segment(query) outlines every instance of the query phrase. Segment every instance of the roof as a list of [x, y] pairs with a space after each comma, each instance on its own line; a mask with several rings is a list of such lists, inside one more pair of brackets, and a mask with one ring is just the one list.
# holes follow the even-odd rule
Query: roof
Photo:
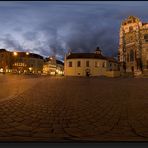
[[0, 52], [7, 52], [7, 50], [5, 49], [0, 49]]
[[64, 65], [64, 63], [62, 61], [56, 60], [56, 63], [59, 64]]
[[[44, 59], [43, 58], [43, 57], [37, 54], [33, 53], [29, 53], [29, 55], [26, 55], [26, 52], [17, 52], [18, 56], [21, 57], [27, 57], [25, 56], [32, 58]], [[12, 54], [14, 53], [12, 52], [11, 52]]]
[[91, 53], [72, 53], [66, 57], [68, 58], [66, 59], [76, 59], [81, 58], [79, 59], [83, 58], [82, 59], [86, 58], [91, 59], [106, 59], [106, 57], [101, 54]]

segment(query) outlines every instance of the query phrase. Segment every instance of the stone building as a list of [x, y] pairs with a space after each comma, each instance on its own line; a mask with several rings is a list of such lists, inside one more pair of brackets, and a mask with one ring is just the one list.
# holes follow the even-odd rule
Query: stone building
[[45, 58], [44, 61], [43, 70], [43, 74], [51, 75], [55, 75], [56, 73], [56, 61], [55, 57], [47, 57], [49, 58]]
[[64, 73], [64, 63], [58, 60], [55, 60], [57, 59], [53, 56], [51, 57], [45, 58], [43, 68], [43, 74], [52, 75], [63, 75]]
[[5, 49], [0, 49], [0, 72], [7, 73], [20, 73], [18, 74], [24, 73], [29, 74], [31, 73], [38, 74], [42, 73], [43, 67], [43, 61], [44, 63], [43, 57], [39, 55], [34, 53], [24, 52], [14, 52], [8, 51]]
[[94, 53], [70, 53], [67, 55], [66, 55], [64, 63], [64, 75], [67, 76], [90, 76], [108, 76], [112, 77], [119, 76], [118, 65], [117, 60], [113, 59], [115, 58], [110, 58], [103, 56], [100, 49], [98, 47]]
[[120, 35], [119, 42], [118, 57], [120, 64], [120, 69], [122, 73], [131, 73], [137, 75], [144, 74], [148, 74], [148, 23], [144, 23], [138, 18], [134, 16], [129, 16], [128, 18], [122, 21], [120, 29], [120, 32], [119, 37]]
[[62, 61], [58, 60], [56, 60], [56, 68], [57, 66], [56, 73], [58, 75], [64, 75], [64, 63]]
[[0, 49], [0, 72], [3, 73], [7, 72], [11, 72], [12, 68], [11, 62], [11, 58], [9, 57], [11, 57], [11, 53], [9, 52], [5, 49]]

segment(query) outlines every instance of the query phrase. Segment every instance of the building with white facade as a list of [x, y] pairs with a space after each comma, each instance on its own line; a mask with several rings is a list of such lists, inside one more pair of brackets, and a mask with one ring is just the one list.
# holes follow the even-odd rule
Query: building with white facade
[[96, 50], [94, 53], [70, 53], [67, 55], [66, 55], [64, 63], [64, 75], [67, 76], [106, 76], [115, 77], [120, 75], [118, 69], [118, 61], [113, 58], [106, 57], [102, 55], [101, 51], [98, 46]]

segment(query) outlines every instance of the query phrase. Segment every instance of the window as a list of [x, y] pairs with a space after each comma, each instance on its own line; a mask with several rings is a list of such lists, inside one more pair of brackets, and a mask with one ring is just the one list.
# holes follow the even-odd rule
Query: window
[[132, 49], [130, 52], [130, 60], [131, 62], [134, 61], [134, 51]]
[[69, 67], [72, 67], [72, 62], [69, 62]]
[[86, 61], [86, 67], [89, 67], [89, 61]]
[[128, 20], [128, 23], [132, 23], [131, 19], [129, 22]]
[[127, 55], [127, 62], [129, 62], [129, 52]]
[[103, 62], [102, 65], [102, 67], [105, 67], [105, 62]]
[[95, 67], [99, 67], [99, 62], [95, 61]]
[[133, 27], [131, 25], [129, 28], [130, 33], [132, 30], [133, 32]]
[[77, 67], [80, 67], [81, 66], [81, 62], [79, 60], [77, 63]]
[[144, 36], [145, 42], [148, 42], [148, 34], [145, 34]]

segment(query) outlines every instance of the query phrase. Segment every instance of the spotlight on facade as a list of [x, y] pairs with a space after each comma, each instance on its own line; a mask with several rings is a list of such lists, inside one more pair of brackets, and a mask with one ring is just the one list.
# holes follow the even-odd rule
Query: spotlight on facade
[[17, 52], [13, 52], [13, 55], [16, 56], [19, 54]]

